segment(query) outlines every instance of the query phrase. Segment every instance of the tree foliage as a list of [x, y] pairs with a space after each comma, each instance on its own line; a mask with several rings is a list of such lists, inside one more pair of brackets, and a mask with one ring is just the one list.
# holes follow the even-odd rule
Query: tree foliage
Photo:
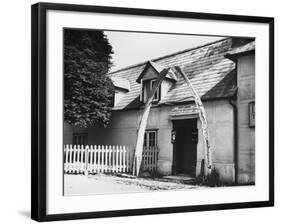
[[110, 118], [112, 107], [112, 101], [114, 94], [114, 87], [112, 81], [107, 75], [109, 70], [112, 65], [111, 56], [113, 53], [112, 48], [105, 34], [101, 31], [84, 30], [74, 29], [65, 29], [64, 32], [64, 120], [68, 123], [79, 126], [84, 127], [91, 125], [97, 125], [106, 126], [108, 123]]

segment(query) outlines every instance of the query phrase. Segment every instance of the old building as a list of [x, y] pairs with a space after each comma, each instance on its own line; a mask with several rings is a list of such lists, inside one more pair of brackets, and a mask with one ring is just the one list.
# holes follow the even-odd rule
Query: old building
[[255, 45], [253, 39], [239, 38], [227, 38], [198, 47], [185, 50], [116, 71], [110, 74], [116, 89], [114, 105], [111, 121], [108, 127], [104, 128], [98, 127], [91, 127], [84, 129], [64, 124], [64, 144], [119, 145], [130, 145], [133, 152], [136, 141], [138, 125], [143, 111], [144, 105], [155, 83], [155, 79], [164, 68], [171, 68], [160, 87], [154, 96], [153, 105], [150, 112], [146, 129], [144, 146], [149, 147], [157, 147], [159, 151], [157, 161], [157, 172], [164, 175], [181, 173], [194, 176], [200, 173], [205, 155], [200, 122], [192, 93], [182, 77], [175, 71], [174, 66], [180, 66], [187, 75], [202, 99], [207, 115], [211, 141], [212, 158], [214, 166], [218, 171], [222, 180], [229, 182], [250, 183], [255, 182], [255, 132], [254, 125], [255, 93], [254, 89], [255, 73]]

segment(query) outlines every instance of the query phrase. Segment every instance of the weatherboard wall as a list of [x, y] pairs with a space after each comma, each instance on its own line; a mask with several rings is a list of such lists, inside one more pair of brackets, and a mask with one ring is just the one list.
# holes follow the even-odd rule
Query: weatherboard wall
[[238, 183], [255, 183], [255, 127], [249, 127], [249, 103], [255, 101], [255, 56], [253, 52], [252, 54], [243, 56], [237, 58], [238, 94], [237, 98], [238, 112], [238, 162]]

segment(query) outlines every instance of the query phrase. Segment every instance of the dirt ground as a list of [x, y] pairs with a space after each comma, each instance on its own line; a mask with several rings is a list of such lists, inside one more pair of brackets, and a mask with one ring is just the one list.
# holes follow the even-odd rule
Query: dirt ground
[[115, 193], [142, 192], [146, 192], [158, 190], [184, 190], [202, 188], [206, 187], [185, 184], [181, 183], [177, 183], [167, 182], [145, 178], [134, 178], [122, 177], [114, 175], [99, 174], [86, 176], [82, 175], [78, 175], [64, 174], [64, 196], [73, 195], [85, 195], [102, 194]]

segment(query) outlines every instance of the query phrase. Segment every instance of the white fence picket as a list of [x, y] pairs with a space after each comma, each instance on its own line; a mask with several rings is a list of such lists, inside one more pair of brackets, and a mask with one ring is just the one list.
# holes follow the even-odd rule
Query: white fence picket
[[122, 172], [122, 146], [119, 146], [119, 168], [118, 172]]
[[126, 148], [127, 147], [123, 146], [123, 153], [122, 166], [123, 169], [122, 170], [123, 173], [126, 172], [126, 168], [125, 163], [126, 155], [127, 151], [126, 153]]
[[101, 168], [101, 173], [105, 172], [104, 171], [104, 148], [102, 145], [100, 149], [101, 151], [101, 165], [100, 170]]
[[97, 165], [96, 169], [98, 169], [96, 171], [98, 172], [96, 173], [100, 173], [100, 145], [98, 145], [97, 152], [97, 164], [95, 165]]
[[97, 164], [97, 147], [95, 144], [94, 149], [94, 156], [93, 161], [94, 159], [93, 170], [95, 174], [97, 171], [96, 162]]
[[79, 174], [81, 171], [81, 163], [80, 159], [81, 155], [79, 154], [81, 154], [80, 147], [77, 147], [77, 149], [76, 154], [77, 152], [76, 159], [76, 170]]
[[77, 148], [74, 148], [73, 151], [73, 171], [74, 173], [77, 168], [76, 156]]
[[[73, 150], [71, 147], [70, 152], [70, 160], [69, 169], [72, 174], [73, 171], [73, 158], [72, 160], [73, 156]], [[76, 146], [73, 147], [76, 148]]]
[[116, 171], [118, 174], [119, 170], [119, 146], [116, 146], [116, 150], [115, 157], [116, 155], [115, 161]]
[[105, 164], [104, 168], [104, 172], [108, 172], [108, 146], [105, 146], [105, 159], [104, 163], [105, 161], [104, 166]]
[[81, 145], [81, 172], [82, 170], [82, 173], [85, 168], [85, 154], [84, 147], [85, 146]]
[[68, 170], [68, 159], [69, 147], [67, 144], [64, 148], [64, 171], [67, 172]]
[[116, 161], [115, 163], [116, 159], [116, 149], [114, 145], [113, 148], [112, 158], [113, 156], [112, 161], [112, 172], [114, 173], [116, 170]]
[[93, 146], [91, 145], [89, 150], [90, 158], [89, 167], [89, 171], [92, 172], [93, 168]]
[[112, 156], [112, 149], [110, 145], [109, 147], [108, 162], [108, 169], [111, 173], [112, 171], [112, 160], [111, 162]]

